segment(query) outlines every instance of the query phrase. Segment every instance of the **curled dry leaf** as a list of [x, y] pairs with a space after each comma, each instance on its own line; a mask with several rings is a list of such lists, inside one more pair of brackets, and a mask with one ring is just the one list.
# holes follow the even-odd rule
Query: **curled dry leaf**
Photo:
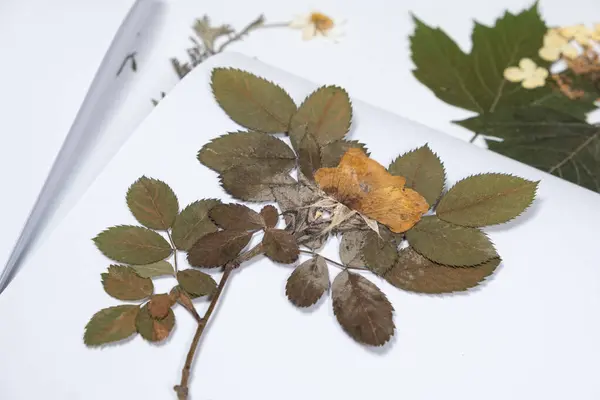
[[180, 287], [193, 298], [209, 295], [215, 291], [217, 285], [214, 279], [209, 275], [200, 271], [189, 269], [177, 272], [177, 277]]
[[202, 147], [198, 154], [198, 158], [201, 163], [218, 172], [222, 173], [233, 167], [253, 167], [263, 178], [289, 172], [295, 166], [296, 156], [290, 147], [284, 142], [276, 137], [258, 132], [233, 132], [214, 139]]
[[264, 220], [260, 214], [246, 206], [239, 204], [220, 204], [214, 206], [209, 213], [210, 218], [219, 226], [224, 229], [235, 230], [256, 230], [262, 228], [264, 225]]
[[216, 232], [218, 229], [209, 217], [208, 214], [211, 208], [220, 203], [218, 199], [203, 199], [192, 203], [182, 210], [177, 216], [173, 225], [172, 234], [172, 238], [177, 249], [186, 251], [201, 237], [209, 233]]
[[325, 259], [319, 255], [315, 255], [314, 257], [302, 263], [295, 269], [287, 280], [286, 289], [286, 294], [289, 300], [295, 305], [299, 307], [308, 307], [315, 304], [328, 289], [330, 285], [328, 268]]
[[435, 263], [422, 256], [410, 247], [400, 251], [398, 259], [394, 266], [385, 273], [384, 278], [393, 285], [401, 289], [418, 293], [437, 294], [465, 291], [478, 285], [495, 271], [500, 263], [500, 258], [494, 258], [476, 266], [470, 267], [454, 267]]
[[406, 231], [416, 224], [424, 213], [428, 210], [429, 206], [423, 197], [415, 191], [404, 187], [405, 181], [403, 177], [393, 176], [382, 166], [376, 161], [369, 159], [361, 149], [351, 148], [345, 154], [337, 168], [321, 168], [315, 174], [315, 180], [324, 191], [349, 208], [377, 221], [387, 226], [394, 232], [400, 233]]
[[153, 295], [148, 303], [148, 311], [150, 315], [153, 319], [162, 319], [166, 317], [174, 303], [168, 294], [160, 294], [156, 295]]
[[129, 209], [137, 220], [146, 227], [159, 230], [165, 230], [171, 227], [179, 210], [178, 200], [174, 192], [167, 184], [159, 180], [148, 178], [143, 176], [131, 185], [127, 193], [126, 198]]
[[86, 326], [84, 336], [84, 343], [88, 346], [97, 346], [125, 339], [136, 333], [135, 321], [140, 307], [136, 305], [121, 305], [118, 306], [106, 308], [94, 314]]
[[279, 218], [279, 213], [277, 209], [273, 206], [271, 205], [266, 205], [261, 209], [260, 214], [262, 217], [265, 224], [265, 227], [269, 228], [273, 228], [277, 225]]
[[147, 303], [139, 311], [135, 320], [135, 325], [138, 333], [146, 340], [152, 342], [158, 342], [167, 338], [174, 327], [175, 321], [175, 317], [173, 311], [169, 307], [166, 317], [159, 319], [153, 318], [150, 312]]
[[375, 285], [362, 276], [345, 270], [335, 277], [332, 286], [333, 310], [340, 325], [352, 338], [361, 343], [376, 346], [380, 346], [386, 343], [394, 333], [395, 326], [393, 320], [393, 307], [383, 292]]
[[456, 183], [442, 198], [436, 209], [436, 215], [441, 219], [458, 225], [476, 227], [503, 223], [515, 218], [531, 205], [535, 196], [536, 190], [539, 182], [534, 182], [518, 177], [506, 174], [492, 173], [471, 176]]
[[294, 236], [285, 230], [275, 229], [266, 229], [262, 242], [262, 246], [266, 256], [276, 262], [289, 264], [297, 260], [299, 255], [299, 249], [298, 244]]
[[415, 227], [406, 233], [406, 237], [411, 246], [418, 252], [432, 261], [445, 265], [456, 266], [474, 266], [499, 256], [486, 234], [477, 229], [455, 225], [441, 220], [435, 216], [426, 216]]
[[235, 259], [244, 247], [248, 244], [252, 237], [252, 233], [246, 231], [226, 230], [208, 234], [200, 238], [189, 250], [187, 257], [189, 264], [196, 267], [206, 267], [208, 268], [221, 266]]
[[273, 189], [273, 194], [282, 212], [286, 212], [298, 209], [314, 203], [319, 199], [318, 194], [308, 186], [295, 182], [295, 184], [286, 186], [277, 187]]
[[150, 296], [153, 292], [154, 288], [152, 280], [148, 278], [144, 278], [139, 276], [132, 267], [126, 266], [110, 265], [107, 273], [101, 273], [103, 287], [108, 294], [115, 298], [126, 301], [141, 300]]
[[305, 133], [309, 133], [313, 135], [319, 145], [325, 145], [329, 143], [343, 138], [350, 129], [352, 114], [352, 106], [348, 95], [344, 89], [334, 86], [323, 86], [308, 96], [291, 119], [290, 128], [290, 136], [292, 143], [296, 149], [299, 147]]
[[174, 275], [175, 273], [173, 266], [167, 261], [162, 260], [155, 263], [144, 265], [137, 265], [131, 266], [138, 275], [143, 278], [152, 278], [160, 276], [169, 275]]
[[366, 240], [368, 232], [360, 230], [356, 230], [343, 233], [339, 248], [340, 259], [344, 265], [351, 267], [363, 267], [367, 265], [362, 256], [362, 249]]
[[137, 265], [144, 265], [160, 261], [166, 258], [172, 253], [172, 249], [169, 243], [159, 234], [149, 229], [137, 226], [122, 225], [109, 228], [98, 235], [93, 239], [97, 247], [105, 256], [116, 261]]
[[279, 86], [262, 78], [241, 70], [229, 68], [214, 68], [211, 85], [215, 98], [221, 107], [229, 116], [233, 120], [246, 128], [268, 133], [274, 133], [287, 132], [292, 115], [296, 112], [296, 105], [289, 95]]
[[445, 170], [438, 156], [426, 145], [408, 152], [400, 156], [390, 164], [388, 169], [392, 175], [405, 177], [406, 181], [405, 186], [418, 192], [425, 198], [429, 205], [433, 205], [437, 201], [441, 194], [444, 187], [445, 179]]
[[362, 259], [367, 267], [377, 275], [382, 276], [391, 268], [394, 266], [398, 256], [398, 243], [390, 232], [386, 228], [381, 228], [379, 234], [371, 230], [367, 232], [364, 243], [361, 249]]

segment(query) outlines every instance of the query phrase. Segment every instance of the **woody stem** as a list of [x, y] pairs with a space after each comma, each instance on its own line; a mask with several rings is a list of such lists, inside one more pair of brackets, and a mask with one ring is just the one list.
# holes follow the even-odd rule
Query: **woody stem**
[[214, 311], [225, 286], [233, 270], [242, 263], [248, 260], [263, 253], [262, 245], [260, 244], [242, 254], [232, 261], [226, 264], [224, 269], [224, 273], [214, 294], [205, 315], [200, 319], [182, 371], [182, 376], [180, 384], [175, 386], [174, 389], [177, 394], [179, 400], [187, 400], [189, 391], [188, 385], [192, 364], [201, 338], [210, 318]]

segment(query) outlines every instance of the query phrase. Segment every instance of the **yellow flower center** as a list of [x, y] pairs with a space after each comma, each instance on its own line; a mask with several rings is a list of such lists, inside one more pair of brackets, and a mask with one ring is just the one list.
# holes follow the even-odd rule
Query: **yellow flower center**
[[317, 31], [323, 32], [332, 29], [334, 25], [334, 23], [332, 19], [326, 15], [318, 12], [314, 12], [310, 14], [310, 19], [311, 23], [315, 25]]

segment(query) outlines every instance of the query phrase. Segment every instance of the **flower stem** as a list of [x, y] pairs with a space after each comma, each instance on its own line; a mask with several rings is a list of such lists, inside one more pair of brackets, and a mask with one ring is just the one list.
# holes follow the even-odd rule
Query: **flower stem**
[[262, 245], [260, 244], [237, 257], [234, 261], [227, 263], [224, 269], [224, 273], [214, 294], [205, 315], [201, 318], [199, 322], [183, 368], [181, 381], [179, 385], [174, 386], [174, 389], [177, 394], [179, 400], [187, 400], [189, 391], [188, 385], [191, 369], [195, 354], [198, 348], [199, 342], [221, 295], [226, 284], [233, 270], [242, 263], [262, 253]]
[[479, 136], [479, 134], [477, 133], [470, 139], [469, 143], [473, 143]]
[[247, 35], [251, 32], [259, 29], [266, 28], [270, 28], [287, 27], [289, 24], [289, 22], [275, 23], [264, 24], [264, 16], [260, 15], [259, 17], [250, 23], [238, 33], [232, 36], [225, 42], [219, 47], [215, 54], [220, 53], [229, 45], [234, 42], [241, 40], [243, 36]]

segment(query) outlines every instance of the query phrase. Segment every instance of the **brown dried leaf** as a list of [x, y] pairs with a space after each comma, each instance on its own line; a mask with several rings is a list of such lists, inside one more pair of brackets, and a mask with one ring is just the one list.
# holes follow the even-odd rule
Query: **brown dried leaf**
[[343, 233], [339, 248], [340, 259], [344, 265], [351, 267], [363, 267], [367, 265], [362, 256], [362, 251], [368, 232], [359, 230], [354, 230]]
[[400, 251], [397, 263], [383, 276], [389, 283], [401, 289], [419, 293], [437, 294], [463, 291], [476, 286], [493, 273], [500, 263], [500, 258], [495, 258], [473, 267], [454, 267], [435, 263], [422, 256], [410, 247]]
[[168, 294], [160, 294], [156, 295], [153, 295], [148, 303], [148, 311], [152, 318], [157, 319], [161, 319], [166, 318], [168, 314], [171, 307], [174, 303]]
[[432, 261], [445, 265], [458, 266], [475, 266], [498, 256], [494, 246], [485, 233], [477, 229], [455, 225], [441, 220], [436, 216], [426, 216], [412, 229], [406, 233], [406, 237], [411, 246], [418, 252]]
[[137, 265], [144, 265], [160, 261], [166, 258], [172, 253], [172, 249], [170, 245], [161, 235], [156, 232], [146, 228], [135, 226], [121, 225], [111, 227], [97, 235], [93, 240], [100, 251], [109, 258], [119, 262]]
[[213, 71], [211, 84], [215, 98], [221, 107], [229, 116], [233, 120], [244, 127], [268, 133], [287, 132], [291, 117], [296, 111], [296, 105], [289, 95], [280, 87], [273, 83], [241, 70], [229, 68], [215, 68]]
[[333, 309], [337, 319], [344, 330], [358, 342], [370, 345], [379, 346], [383, 345], [393, 336], [395, 327], [393, 320], [393, 307], [383, 292], [374, 284], [362, 276], [345, 270], [336, 276], [332, 286]]
[[126, 266], [110, 265], [107, 273], [101, 273], [103, 287], [108, 294], [115, 298], [126, 301], [141, 300], [151, 295], [154, 289], [152, 280], [148, 278], [144, 278], [139, 276], [132, 267]]
[[287, 280], [286, 289], [286, 294], [289, 300], [295, 305], [299, 307], [308, 307], [316, 303], [329, 288], [330, 284], [329, 279], [329, 274], [326, 262], [323, 257], [317, 255], [312, 258], [302, 263], [295, 269]]
[[178, 249], [187, 251], [198, 239], [206, 234], [217, 231], [217, 228], [208, 216], [210, 209], [221, 202], [216, 199], [204, 199], [192, 203], [182, 210], [177, 216], [173, 225], [172, 234], [172, 238], [175, 244]]
[[167, 338], [174, 327], [175, 321], [175, 317], [173, 311], [169, 308], [167, 316], [161, 319], [157, 319], [153, 318], [148, 309], [148, 303], [140, 309], [135, 322], [136, 329], [144, 339], [153, 342], [158, 342]]
[[218, 172], [222, 173], [233, 167], [255, 167], [255, 172], [260, 173], [262, 177], [286, 173], [295, 167], [296, 156], [290, 147], [279, 138], [259, 132], [232, 132], [214, 139], [202, 147], [197, 156], [201, 163]]
[[293, 185], [283, 186], [273, 188], [273, 194], [282, 212], [285, 212], [293, 210], [312, 204], [318, 200], [319, 198], [318, 194], [308, 186], [297, 183]]
[[136, 305], [122, 305], [106, 308], [95, 313], [86, 326], [84, 336], [84, 343], [88, 346], [97, 346], [125, 339], [136, 333], [135, 321], [140, 308]]
[[224, 229], [235, 230], [254, 230], [262, 228], [264, 225], [264, 221], [260, 214], [246, 206], [239, 204], [219, 204], [212, 208], [209, 213], [210, 218], [219, 226]]
[[236, 258], [243, 248], [248, 244], [252, 237], [252, 233], [245, 231], [225, 230], [227, 231], [220, 231], [208, 234], [200, 238], [190, 249], [187, 255], [187, 259], [190, 265], [197, 267], [219, 267]]
[[313, 135], [307, 132], [300, 142], [298, 150], [298, 162], [300, 171], [309, 181], [313, 180], [314, 172], [318, 170], [321, 166], [321, 158], [319, 145]]
[[380, 231], [379, 235], [373, 231], [369, 231], [366, 236], [364, 244], [361, 250], [362, 258], [365, 262], [367, 267], [376, 274], [382, 276], [391, 268], [394, 266], [398, 256], [398, 244], [393, 236], [387, 228], [380, 227], [379, 231]]
[[273, 175], [269, 175], [267, 170], [263, 169], [260, 165], [232, 167], [220, 175], [221, 183], [225, 191], [235, 198], [245, 201], [252, 201], [256, 202], [271, 201], [276, 200], [272, 191], [282, 186], [283, 188], [298, 183], [286, 172]]
[[209, 275], [205, 273], [190, 269], [177, 272], [177, 278], [180, 286], [190, 297], [195, 298], [212, 294], [216, 290], [217, 285], [214, 279]]
[[130, 210], [134, 216], [140, 223], [149, 228], [159, 230], [166, 230], [171, 227], [179, 210], [178, 200], [172, 189], [165, 183], [159, 180], [148, 178], [143, 176], [129, 187], [126, 197], [127, 203]]
[[265, 206], [261, 209], [260, 214], [265, 222], [265, 226], [268, 228], [274, 228], [277, 224], [279, 219], [279, 215], [278, 211], [275, 207], [271, 205], [266, 205], [268, 206]]
[[263, 237], [262, 244], [265, 255], [272, 260], [276, 262], [289, 264], [297, 260], [299, 255], [299, 249], [298, 244], [294, 236], [285, 230], [275, 229], [267, 229]]
[[162, 260], [155, 263], [144, 265], [137, 265], [131, 266], [139, 276], [143, 278], [152, 278], [160, 276], [169, 275], [174, 275], [175, 273], [173, 266], [167, 261]]
[[298, 109], [291, 119], [289, 134], [293, 145], [297, 149], [305, 133], [306, 132], [312, 134], [320, 145], [323, 145], [343, 138], [349, 130], [352, 117], [352, 106], [348, 95], [344, 89], [334, 86], [323, 86], [309, 95]]

